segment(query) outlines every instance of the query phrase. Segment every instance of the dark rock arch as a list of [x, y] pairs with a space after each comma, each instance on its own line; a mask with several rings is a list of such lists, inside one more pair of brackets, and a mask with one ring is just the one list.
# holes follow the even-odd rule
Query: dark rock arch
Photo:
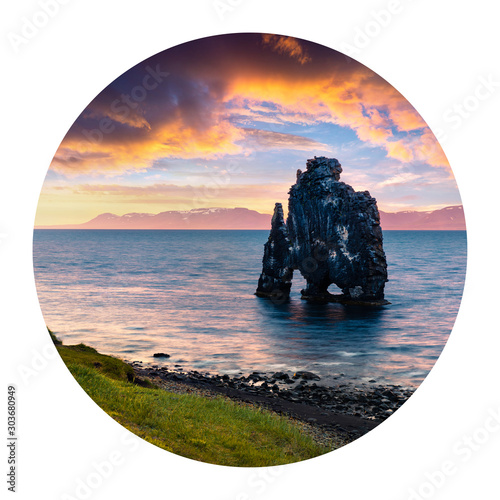
[[[255, 295], [282, 300], [289, 295], [294, 270], [299, 270], [308, 283], [302, 293], [302, 298], [307, 300], [332, 301], [351, 303], [387, 304], [384, 298], [384, 287], [387, 280], [387, 265], [383, 245], [383, 238], [376, 201], [367, 191], [357, 192], [350, 186], [340, 181], [341, 166], [338, 160], [321, 157], [308, 160], [305, 173], [298, 169], [296, 182], [289, 191], [288, 217], [285, 224], [282, 205], [276, 202], [269, 238], [264, 247], [263, 268]], [[342, 295], [331, 295], [327, 288], [333, 283], [342, 290]]]

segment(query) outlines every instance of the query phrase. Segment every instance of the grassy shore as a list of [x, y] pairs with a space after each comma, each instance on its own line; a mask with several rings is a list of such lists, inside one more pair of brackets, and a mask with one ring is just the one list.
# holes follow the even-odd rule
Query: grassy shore
[[136, 380], [132, 367], [117, 358], [100, 354], [94, 349], [85, 345], [65, 346], [52, 335], [61, 356], [70, 371], [82, 387], [99, 406], [122, 425], [137, 435], [161, 448], [185, 457], [214, 464], [233, 466], [268, 466], [296, 462], [320, 455], [331, 450], [316, 443], [295, 421], [263, 409], [241, 404], [220, 396], [212, 398], [188, 394], [175, 394], [159, 388], [147, 380]]

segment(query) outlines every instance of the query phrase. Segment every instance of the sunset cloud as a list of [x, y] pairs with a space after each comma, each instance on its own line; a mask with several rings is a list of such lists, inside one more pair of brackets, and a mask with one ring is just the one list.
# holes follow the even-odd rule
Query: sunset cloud
[[[331, 51], [325, 52], [317, 46], [288, 37], [263, 34], [259, 44], [258, 39], [245, 50], [259, 54], [259, 45], [269, 48], [257, 57], [248, 58], [242, 66], [232, 59], [235, 48], [221, 45], [216, 59], [207, 67], [201, 53], [197, 65], [184, 58], [176, 59], [177, 69], [166, 72], [161, 84], [147, 92], [140, 84], [153, 66], [169, 68], [169, 58], [160, 54], [146, 67], [136, 67], [108, 87], [92, 101], [70, 130], [54, 160], [53, 169], [72, 176], [79, 172], [114, 172], [149, 169], [160, 158], [219, 158], [226, 155], [247, 154], [255, 147], [310, 150], [329, 150], [323, 141], [313, 140], [285, 129], [292, 124], [307, 127], [329, 123], [352, 129], [360, 140], [373, 147], [383, 148], [389, 157], [402, 161], [423, 160], [434, 166], [448, 168], [446, 160], [439, 146], [421, 118], [401, 94], [370, 70]], [[134, 100], [137, 88], [141, 88], [140, 99]], [[312, 67], [307, 71], [300, 70], [306, 62]], [[224, 39], [214, 36], [214, 43]]]
[[[247, 207], [262, 210], [277, 201], [278, 192], [266, 184], [281, 179], [284, 196], [297, 168], [303, 168], [307, 158], [317, 155], [337, 157], [346, 168], [343, 175], [359, 181], [359, 187], [366, 187], [385, 196], [393, 196], [391, 189], [420, 190], [416, 201], [410, 192], [402, 193], [415, 205], [438, 205], [439, 187], [446, 192], [447, 205], [453, 204], [456, 187], [444, 152], [422, 118], [401, 94], [383, 79], [361, 64], [323, 46], [285, 36], [253, 34], [216, 36], [180, 45], [156, 55], [132, 68], [110, 84], [82, 112], [68, 132], [53, 159], [44, 191], [45, 209], [54, 217], [58, 204], [76, 197], [81, 205], [95, 203], [101, 208], [129, 204], [176, 207], [188, 203], [187, 186], [203, 185], [203, 177], [196, 169], [196, 165], [207, 163], [207, 169], [224, 169], [223, 162], [235, 161], [242, 165], [242, 178], [232, 178], [229, 186], [221, 190], [210, 202], [213, 206], [230, 206], [240, 199], [235, 186], [239, 186]], [[159, 172], [166, 173], [169, 182], [135, 188], [131, 181], [153, 179]], [[403, 166], [412, 164], [419, 172], [401, 174]], [[67, 181], [67, 187], [50, 183], [55, 179]], [[251, 179], [253, 187], [240, 187]], [[109, 182], [120, 177], [120, 183]]]
[[188, 126], [181, 118], [164, 124], [160, 124], [151, 130], [145, 130], [135, 135], [117, 128], [108, 134], [98, 135], [97, 131], [84, 129], [80, 137], [74, 135], [66, 139], [54, 158], [52, 165], [53, 170], [68, 175], [77, 175], [82, 173], [111, 174], [127, 171], [144, 171], [151, 167], [157, 159], [168, 157], [189, 159], [190, 158], [217, 158], [225, 155], [241, 153], [244, 149], [236, 143], [245, 137], [244, 132], [230, 123], [217, 119], [209, 126], [202, 130]]
[[[379, 183], [377, 187], [395, 186], [408, 183], [409, 182], [421, 178], [421, 176], [414, 174], [410, 172], [402, 172]], [[414, 194], [412, 198], [414, 200]], [[408, 199], [408, 197], [405, 198]]]
[[299, 41], [294, 38], [270, 34], [263, 34], [262, 37], [263, 44], [271, 47], [271, 49], [281, 54], [285, 54], [292, 58], [296, 59], [300, 64], [304, 64], [312, 60], [306, 53]]
[[[312, 77], [295, 82], [282, 81], [275, 77], [256, 77], [252, 79], [245, 78], [233, 81], [226, 99], [236, 101], [243, 96], [256, 110], [259, 103], [272, 102], [275, 107], [280, 110], [279, 117], [282, 123], [308, 124], [331, 123], [350, 128], [355, 131], [360, 140], [376, 147], [384, 147], [388, 156], [404, 162], [416, 159], [423, 160], [436, 167], [449, 168], [447, 161], [439, 145], [420, 116], [396, 90], [364, 67], [356, 72], [352, 71], [347, 81], [345, 77], [321, 79]], [[265, 113], [265, 117], [269, 118], [269, 113]], [[258, 119], [254, 112], [253, 119]]]
[[319, 153], [323, 151], [330, 150], [328, 146], [317, 141], [306, 137], [291, 134], [287, 134], [273, 131], [256, 129], [242, 129], [245, 135], [244, 140], [246, 144], [253, 145], [261, 149], [291, 149], [309, 151], [313, 150]]

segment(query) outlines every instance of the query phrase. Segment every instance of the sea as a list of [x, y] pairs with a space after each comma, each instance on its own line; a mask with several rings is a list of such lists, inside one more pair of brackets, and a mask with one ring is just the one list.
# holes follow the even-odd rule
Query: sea
[[[248, 374], [254, 371], [266, 372], [307, 370], [319, 374], [324, 385], [375, 383], [417, 387], [435, 364], [451, 332], [460, 304], [466, 272], [466, 231], [384, 231], [384, 248], [387, 256], [389, 280], [384, 294], [391, 304], [379, 307], [365, 307], [332, 303], [316, 304], [301, 300], [300, 290], [306, 285], [303, 277], [296, 270], [289, 302], [280, 304], [254, 295], [262, 265], [263, 245], [268, 239], [268, 230], [35, 230], [33, 253], [35, 279], [40, 303], [46, 325], [66, 344], [86, 343], [103, 353], [146, 364], [213, 374]], [[169, 359], [154, 358], [153, 353], [169, 353]]]

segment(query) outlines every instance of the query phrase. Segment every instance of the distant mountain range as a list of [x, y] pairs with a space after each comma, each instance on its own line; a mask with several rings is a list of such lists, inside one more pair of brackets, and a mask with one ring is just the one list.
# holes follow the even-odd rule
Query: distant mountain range
[[[131, 213], [120, 216], [109, 213], [104, 213], [85, 223], [79, 224], [51, 226], [40, 226], [39, 229], [227, 229], [270, 229], [271, 215], [244, 208], [201, 208], [187, 211], [168, 211], [157, 214], [141, 213]], [[405, 211], [393, 213], [380, 211], [381, 225], [384, 230], [465, 230], [465, 222], [462, 205], [457, 205], [433, 211]]]
[[270, 228], [271, 215], [261, 213], [244, 208], [202, 208], [186, 211], [167, 211], [156, 214], [144, 213], [130, 213], [120, 216], [110, 213], [104, 213], [85, 223], [74, 225], [51, 226], [45, 228], [64, 229], [266, 229]]
[[381, 220], [381, 225], [384, 230], [466, 230], [464, 213], [462, 205], [446, 207], [442, 209], [431, 211], [404, 211], [393, 213], [379, 211]]

